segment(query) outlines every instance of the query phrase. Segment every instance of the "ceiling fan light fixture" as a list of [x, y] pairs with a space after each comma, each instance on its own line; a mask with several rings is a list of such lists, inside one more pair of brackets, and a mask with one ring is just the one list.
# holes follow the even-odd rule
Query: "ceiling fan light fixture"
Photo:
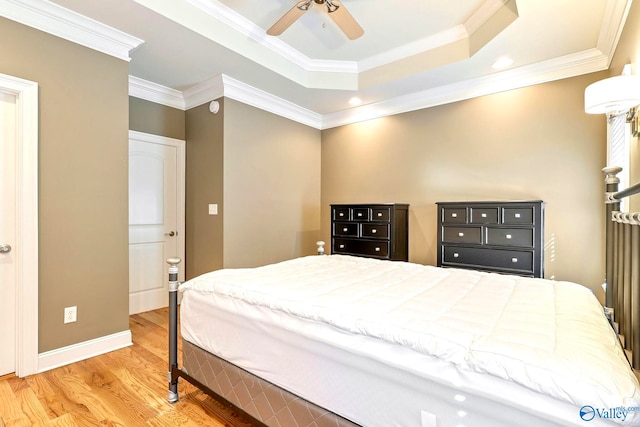
[[267, 34], [273, 36], [279, 36], [290, 26], [304, 14], [309, 8], [311, 4], [312, 0], [304, 0], [297, 3], [288, 11], [272, 26], [266, 31]]
[[296, 6], [299, 10], [306, 11], [310, 8], [312, 0], [304, 0], [306, 1], [302, 1], [297, 4], [296, 5]]
[[325, 3], [326, 6], [329, 13], [333, 13], [341, 6], [334, 4], [332, 0], [322, 0], [321, 2], [315, 1], [318, 3]]
[[305, 13], [310, 7], [312, 2], [325, 5], [330, 16], [340, 29], [349, 39], [353, 40], [363, 35], [364, 31], [346, 8], [337, 0], [304, 0], [297, 3], [271, 27], [266, 31], [267, 35], [276, 36], [280, 35]]

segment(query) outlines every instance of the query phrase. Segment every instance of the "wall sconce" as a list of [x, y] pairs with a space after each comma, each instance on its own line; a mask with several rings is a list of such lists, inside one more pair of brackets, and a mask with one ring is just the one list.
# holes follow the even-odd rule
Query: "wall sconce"
[[640, 104], [640, 76], [630, 75], [630, 64], [626, 64], [622, 75], [609, 78], [590, 84], [585, 90], [585, 112], [591, 114], [605, 114], [610, 117], [626, 113]]

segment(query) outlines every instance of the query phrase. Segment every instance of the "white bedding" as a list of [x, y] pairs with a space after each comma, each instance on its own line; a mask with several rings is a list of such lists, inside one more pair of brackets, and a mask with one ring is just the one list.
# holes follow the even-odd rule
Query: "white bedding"
[[[478, 378], [485, 376], [496, 385], [498, 379], [569, 404], [577, 409], [587, 404], [606, 416], [605, 410], [640, 407], [640, 395], [638, 383], [627, 363], [615, 335], [603, 316], [601, 306], [589, 290], [577, 284], [453, 269], [445, 269], [408, 263], [382, 261], [365, 258], [332, 255], [306, 257], [254, 269], [220, 270], [200, 276], [181, 285], [181, 291], [193, 290], [199, 302], [207, 299], [233, 301], [244, 311], [253, 306], [263, 316], [279, 316], [278, 322], [309, 322], [326, 325], [344, 334], [355, 334], [383, 343], [388, 347], [401, 346], [411, 360], [413, 353], [437, 360], [443, 366], [450, 366], [465, 377]], [[229, 357], [218, 339], [211, 339], [198, 330], [205, 322], [189, 319], [193, 314], [187, 292], [181, 309], [183, 338], [221, 357]], [[408, 363], [403, 369], [421, 377], [430, 376], [442, 381], [443, 372], [430, 373], [421, 365]], [[640, 425], [639, 417], [634, 411], [614, 420], [624, 425]], [[386, 358], [396, 364], [403, 363], [395, 356]], [[357, 343], [352, 351], [361, 352]], [[305, 391], [291, 390], [304, 396]], [[480, 382], [474, 388], [482, 390]], [[308, 328], [310, 335], [316, 329]]]

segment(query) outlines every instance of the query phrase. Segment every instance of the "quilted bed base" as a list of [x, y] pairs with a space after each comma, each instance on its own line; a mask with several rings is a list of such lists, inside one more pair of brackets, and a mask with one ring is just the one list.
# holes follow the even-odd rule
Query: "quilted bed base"
[[183, 339], [183, 369], [187, 374], [204, 384], [216, 394], [224, 398], [256, 419], [270, 427], [357, 427], [359, 426], [323, 408], [317, 406], [264, 380], [222, 359]]

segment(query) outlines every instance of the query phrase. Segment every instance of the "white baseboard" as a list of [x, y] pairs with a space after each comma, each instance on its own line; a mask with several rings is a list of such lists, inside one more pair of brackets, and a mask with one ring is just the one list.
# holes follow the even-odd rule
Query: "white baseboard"
[[130, 329], [121, 332], [68, 346], [38, 354], [38, 373], [44, 372], [62, 366], [116, 350], [132, 345], [132, 338]]

